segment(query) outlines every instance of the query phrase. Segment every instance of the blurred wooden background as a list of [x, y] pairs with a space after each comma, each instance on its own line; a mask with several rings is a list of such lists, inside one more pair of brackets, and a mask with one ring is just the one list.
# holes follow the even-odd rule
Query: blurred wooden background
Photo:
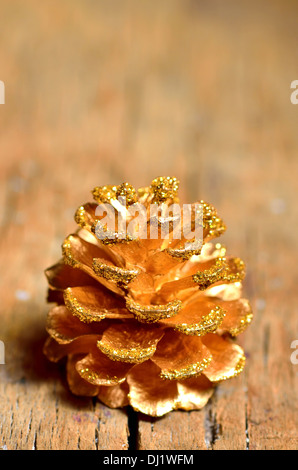
[[[297, 234], [298, 106], [290, 102], [290, 83], [298, 77], [298, 2], [289, 0], [162, 0], [158, 2], [147, 0], [45, 0], [0, 0], [0, 78], [5, 84], [6, 105], [0, 105], [1, 213], [0, 261], [1, 269], [0, 304], [0, 339], [5, 343], [6, 365], [0, 365], [0, 449], [297, 449], [297, 387], [298, 365], [291, 363], [291, 342], [297, 339]], [[50, 364], [42, 357], [41, 349], [45, 338], [46, 286], [43, 270], [60, 258], [60, 245], [66, 235], [74, 230], [73, 213], [79, 205], [91, 199], [90, 190], [96, 185], [127, 181], [136, 186], [148, 185], [155, 176], [174, 175], [181, 181], [180, 195], [185, 202], [201, 199], [214, 203], [229, 228], [222, 239], [231, 254], [242, 257], [249, 266], [244, 288], [253, 305], [255, 318], [249, 329], [239, 338], [248, 358], [245, 372], [239, 377], [221, 385], [206, 408], [198, 412], [174, 412], [160, 419], [146, 418], [128, 410], [112, 410], [91, 400], [73, 398], [67, 390], [62, 367]]]

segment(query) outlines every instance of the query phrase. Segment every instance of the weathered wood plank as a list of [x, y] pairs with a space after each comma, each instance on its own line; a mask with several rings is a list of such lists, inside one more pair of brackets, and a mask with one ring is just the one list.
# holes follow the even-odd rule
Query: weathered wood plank
[[[139, 430], [138, 449], [143, 450], [147, 449], [154, 450], [202, 450], [206, 449], [204, 419], [205, 421], [205, 409], [196, 413], [179, 411], [171, 413], [160, 419], [148, 418], [143, 417], [139, 419]], [[194, 432], [194, 426], [196, 426], [195, 430]]]

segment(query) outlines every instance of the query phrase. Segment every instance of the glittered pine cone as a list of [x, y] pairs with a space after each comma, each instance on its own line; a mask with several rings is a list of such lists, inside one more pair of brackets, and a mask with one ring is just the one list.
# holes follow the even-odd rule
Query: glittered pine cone
[[79, 227], [77, 231], [66, 238], [62, 246], [63, 259], [46, 270], [49, 286], [48, 301], [57, 303], [48, 313], [47, 328], [49, 335], [44, 347], [45, 354], [53, 362], [67, 356], [67, 381], [73, 394], [84, 396], [96, 396], [105, 404], [114, 408], [130, 405], [136, 410], [152, 416], [161, 416], [174, 409], [194, 410], [202, 408], [211, 396], [215, 385], [224, 380], [237, 376], [244, 369], [245, 357], [242, 349], [233, 339], [245, 329], [252, 319], [252, 312], [248, 301], [241, 297], [242, 283], [245, 273], [243, 260], [226, 255], [226, 250], [221, 244], [210, 241], [225, 232], [225, 226], [213, 206], [202, 201], [188, 206], [188, 213], [179, 213], [178, 184], [177, 178], [161, 177], [155, 179], [148, 188], [135, 189], [127, 183], [117, 186], [96, 187], [92, 193], [96, 202], [83, 205], [76, 211], [75, 220]]

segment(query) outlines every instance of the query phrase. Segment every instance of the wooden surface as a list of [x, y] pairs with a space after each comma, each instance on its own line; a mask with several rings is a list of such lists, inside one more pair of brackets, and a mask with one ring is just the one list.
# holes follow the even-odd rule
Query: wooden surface
[[[125, 0], [77, 1], [1, 0], [0, 78], [5, 84], [6, 104], [0, 106], [1, 214], [0, 263], [1, 267], [0, 338], [5, 344], [5, 365], [0, 365], [0, 449], [297, 449], [297, 386], [298, 366], [290, 362], [292, 340], [297, 340], [297, 234], [298, 106], [290, 103], [290, 83], [298, 77], [297, 21], [298, 5], [296, 1], [178, 0], [149, 1]], [[252, 325], [239, 339], [247, 355], [247, 367], [242, 375], [221, 385], [204, 410], [195, 412], [174, 412], [160, 419], [145, 418], [129, 410], [112, 410], [93, 400], [73, 398], [67, 390], [62, 366], [49, 364], [40, 352], [45, 338], [46, 286], [43, 270], [60, 258], [60, 245], [66, 235], [74, 230], [73, 213], [79, 205], [91, 199], [90, 190], [97, 185], [127, 181], [136, 186], [146, 185], [158, 175], [175, 175], [181, 180], [181, 196], [185, 203], [202, 198], [214, 204], [229, 228], [222, 239], [231, 254], [242, 257], [249, 267], [244, 292], [250, 298], [255, 315]]]

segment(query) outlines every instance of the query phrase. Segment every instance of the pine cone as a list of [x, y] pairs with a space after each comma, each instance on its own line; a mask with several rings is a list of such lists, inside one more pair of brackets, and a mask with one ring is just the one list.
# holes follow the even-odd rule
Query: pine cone
[[[44, 347], [45, 354], [53, 362], [67, 356], [67, 378], [70, 389], [75, 395], [96, 396], [105, 404], [114, 408], [130, 405], [136, 410], [152, 416], [161, 416], [174, 409], [194, 410], [202, 408], [213, 393], [214, 386], [221, 381], [237, 376], [244, 368], [245, 356], [241, 347], [233, 340], [253, 320], [249, 302], [241, 297], [242, 281], [246, 272], [243, 260], [227, 256], [224, 246], [210, 241], [224, 232], [226, 227], [213, 206], [202, 201], [191, 205], [190, 222], [187, 227], [186, 217], [180, 219], [184, 235], [175, 239], [178, 218], [165, 210], [178, 202], [178, 182], [176, 178], [162, 177], [155, 179], [148, 188], [135, 189], [127, 183], [117, 186], [96, 187], [93, 191], [95, 202], [80, 206], [75, 215], [79, 230], [66, 238], [62, 247], [63, 258], [56, 264], [46, 270], [49, 286], [48, 301], [57, 303], [48, 313], [47, 328], [49, 336]], [[128, 223], [138, 219], [130, 210], [137, 204], [145, 209], [146, 225], [136, 223], [132, 232], [127, 231]], [[202, 239], [189, 237], [200, 214]], [[111, 230], [112, 212], [98, 213], [98, 208], [112, 207], [114, 213], [115, 230]], [[149, 208], [159, 206], [162, 210], [153, 216]], [[153, 226], [157, 232], [158, 238], [149, 237]], [[163, 236], [165, 226], [169, 228], [169, 236]], [[123, 227], [123, 213], [127, 219]]]

